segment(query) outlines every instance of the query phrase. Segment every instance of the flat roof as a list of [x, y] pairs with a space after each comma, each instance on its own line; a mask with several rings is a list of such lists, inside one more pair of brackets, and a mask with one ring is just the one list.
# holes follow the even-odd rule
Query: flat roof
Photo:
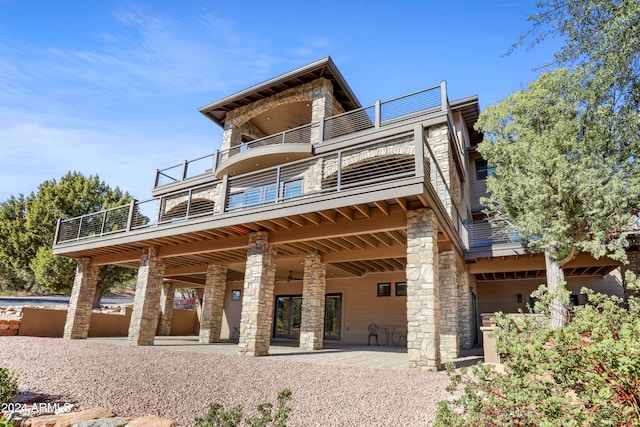
[[362, 106], [329, 55], [328, 56], [304, 66], [288, 72], [199, 108], [200, 112], [223, 128], [227, 112], [249, 104], [312, 81], [322, 77], [329, 79], [333, 84], [335, 97], [342, 104], [346, 111], [356, 109]]

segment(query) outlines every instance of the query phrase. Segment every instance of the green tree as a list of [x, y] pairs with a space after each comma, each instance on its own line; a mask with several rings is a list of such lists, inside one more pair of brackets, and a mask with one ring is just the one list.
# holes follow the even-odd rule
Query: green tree
[[[31, 282], [30, 288], [51, 292], [67, 292], [72, 288], [76, 265], [75, 259], [53, 256], [52, 249], [57, 219], [75, 217], [130, 203], [132, 199], [128, 193], [123, 193], [117, 186], [114, 190], [97, 176], [86, 177], [76, 172], [69, 172], [58, 181], [46, 181], [40, 184], [36, 193], [32, 193], [26, 198], [21, 195], [17, 198], [13, 197], [0, 205], [0, 236], [6, 244], [0, 246], [0, 262], [3, 266], [0, 272], [7, 281], [26, 275]], [[129, 281], [134, 277], [134, 270], [113, 266], [101, 268], [97, 296], [98, 302], [102, 293], [117, 283]]]
[[[552, 35], [562, 38], [564, 43], [551, 65], [571, 67], [544, 73], [526, 90], [521, 90], [481, 114], [476, 128], [485, 133], [485, 142], [478, 147], [482, 155], [497, 171], [487, 182], [489, 197], [485, 201], [492, 224], [505, 226], [512, 231], [519, 231], [530, 246], [545, 253], [549, 291], [553, 293], [563, 282], [562, 266], [580, 251], [590, 252], [597, 257], [608, 255], [625, 263], [626, 240], [623, 231], [631, 225], [640, 208], [639, 162], [640, 150], [640, 0], [552, 0], [536, 3], [539, 12], [529, 17], [533, 28], [521, 38], [520, 45], [529, 39], [534, 46]], [[563, 323], [564, 314], [561, 303], [556, 300], [553, 321], [557, 326]]]
[[[489, 106], [480, 116], [476, 126], [486, 137], [478, 148], [483, 157], [495, 168], [495, 174], [487, 179], [488, 198], [482, 200], [493, 226], [506, 227], [508, 232], [518, 232], [528, 246], [545, 254], [548, 286], [551, 294], [563, 285], [564, 278], [562, 267], [579, 252], [590, 252], [596, 257], [608, 255], [621, 261], [626, 261], [626, 235], [619, 232], [632, 225], [640, 207], [640, 162], [635, 161], [640, 155], [638, 142], [623, 140], [610, 125], [611, 106], [591, 103], [590, 92], [576, 75], [563, 68], [542, 75], [525, 90], [518, 91], [494, 106]], [[555, 301], [552, 320], [557, 327], [563, 323], [565, 312], [560, 301]]]
[[[630, 297], [628, 307], [622, 306], [620, 298], [596, 294], [585, 288], [589, 304], [577, 307], [570, 323], [564, 328], [556, 329], [530, 315], [516, 319], [511, 316], [499, 315], [495, 318], [498, 328], [496, 346], [503, 364], [503, 369], [496, 369], [493, 365], [481, 364], [457, 371], [449, 364], [448, 369], [451, 380], [449, 391], [460, 390], [454, 400], [440, 402], [435, 425], [444, 427], [469, 426], [516, 426], [527, 427], [548, 426], [585, 427], [616, 426], [623, 427], [640, 426], [640, 340], [638, 333], [640, 326], [640, 303], [636, 297]], [[541, 303], [536, 307], [543, 310], [552, 298], [542, 287], [537, 293]]]

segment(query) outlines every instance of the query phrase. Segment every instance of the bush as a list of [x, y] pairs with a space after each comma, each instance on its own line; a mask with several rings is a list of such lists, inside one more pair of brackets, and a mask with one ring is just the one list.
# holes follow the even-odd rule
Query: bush
[[[448, 391], [462, 393], [457, 399], [440, 402], [436, 422], [436, 426], [572, 426], [640, 426], [640, 303], [636, 297], [630, 297], [625, 305], [620, 298], [596, 294], [587, 289], [582, 289], [588, 299], [588, 305], [575, 307], [573, 316], [567, 326], [552, 331], [547, 322], [541, 322], [532, 316], [526, 316], [517, 324], [511, 316], [498, 315], [496, 321], [498, 328], [497, 350], [503, 360], [504, 372], [484, 363], [470, 368], [456, 371], [451, 364], [447, 368], [451, 381]], [[536, 308], [544, 307], [554, 296], [545, 293], [542, 287], [537, 295], [540, 301]]]
[[5, 367], [0, 367], [0, 404], [5, 403], [9, 403], [14, 397], [17, 393], [18, 389], [17, 374], [16, 374]]
[[273, 413], [273, 403], [262, 403], [257, 406], [258, 416], [252, 417], [245, 417], [242, 404], [235, 406], [229, 410], [225, 410], [224, 406], [218, 403], [212, 403], [208, 413], [204, 418], [195, 418], [195, 427], [231, 427], [240, 426], [244, 419], [244, 424], [253, 427], [262, 427], [270, 425], [277, 427], [284, 427], [291, 411], [289, 404], [292, 394], [290, 389], [284, 389], [278, 393], [277, 400], [277, 411]]

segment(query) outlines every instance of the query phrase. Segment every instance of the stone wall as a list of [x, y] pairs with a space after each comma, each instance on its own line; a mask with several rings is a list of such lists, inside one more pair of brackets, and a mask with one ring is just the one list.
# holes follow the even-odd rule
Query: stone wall
[[440, 307], [438, 263], [437, 228], [437, 219], [434, 212], [430, 209], [420, 209], [407, 212], [407, 262], [406, 266], [407, 288], [407, 347], [409, 363], [409, 367], [413, 369], [438, 370], [441, 364], [440, 345]]

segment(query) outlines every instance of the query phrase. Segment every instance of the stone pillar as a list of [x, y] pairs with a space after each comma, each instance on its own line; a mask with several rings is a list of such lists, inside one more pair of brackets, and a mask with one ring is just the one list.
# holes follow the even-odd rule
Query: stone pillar
[[[333, 85], [329, 80], [321, 79], [321, 84], [314, 83], [311, 96], [312, 96], [312, 100], [311, 123], [324, 121], [324, 118], [332, 116], [334, 108], [333, 97]], [[321, 127], [317, 126], [312, 126], [310, 138], [311, 143], [317, 143], [322, 141], [322, 136], [320, 133]]]
[[157, 334], [161, 336], [169, 336], [170, 334], [172, 317], [174, 302], [175, 287], [172, 282], [167, 281], [162, 282], [162, 289], [160, 301], [160, 305], [161, 315]]
[[458, 290], [458, 329], [461, 349], [470, 349], [474, 346], [473, 337], [473, 327], [474, 323], [473, 316], [471, 292], [471, 287], [468, 273], [464, 272], [458, 272], [456, 275], [456, 279]]
[[324, 333], [325, 299], [326, 289], [326, 265], [322, 263], [320, 254], [307, 254], [304, 260], [304, 267], [302, 305], [302, 312], [300, 336], [300, 343], [299, 348], [307, 350], [317, 350], [322, 349]]
[[254, 356], [261, 356], [268, 355], [272, 328], [275, 278], [275, 257], [277, 249], [275, 245], [268, 244], [268, 232], [263, 231], [250, 234], [246, 264], [239, 339], [239, 354]]
[[213, 264], [209, 264], [207, 269], [205, 286], [203, 292], [203, 301], [201, 318], [199, 336], [200, 343], [211, 343], [218, 342], [220, 338], [222, 318], [223, 318], [223, 309], [227, 275], [227, 267]]
[[441, 365], [440, 346], [440, 310], [438, 272], [437, 219], [432, 209], [420, 209], [407, 212], [407, 263], [406, 267], [407, 285], [407, 345], [409, 364], [409, 369], [439, 370]]
[[78, 260], [77, 269], [75, 277], [66, 320], [63, 337], [66, 339], [86, 339], [88, 335], [92, 307], [97, 285], [99, 267], [91, 265], [91, 259], [88, 257], [83, 257]]
[[141, 258], [137, 281], [132, 315], [129, 330], [129, 343], [133, 345], [153, 345], [158, 322], [158, 318], [160, 307], [160, 297], [162, 288], [164, 269], [164, 263], [157, 256], [157, 248], [152, 247], [145, 249]]
[[441, 357], [445, 360], [452, 360], [459, 356], [458, 310], [458, 289], [456, 279], [456, 262], [454, 250], [447, 250], [438, 253], [438, 265], [440, 296], [440, 308], [441, 312], [440, 325], [441, 329], [440, 338], [440, 347]]

